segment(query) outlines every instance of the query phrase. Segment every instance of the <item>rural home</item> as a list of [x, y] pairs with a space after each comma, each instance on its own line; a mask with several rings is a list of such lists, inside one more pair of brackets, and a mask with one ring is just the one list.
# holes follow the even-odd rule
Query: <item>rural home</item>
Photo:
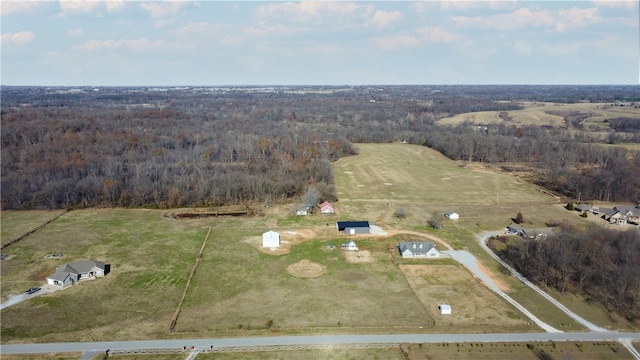
[[263, 234], [263, 247], [274, 248], [279, 247], [280, 245], [280, 234], [274, 231], [270, 230], [264, 233]]
[[354, 241], [352, 240], [347, 243], [343, 243], [342, 245], [342, 249], [344, 250], [351, 251], [357, 251], [358, 249], [358, 248]]
[[550, 227], [544, 228], [535, 228], [527, 229], [523, 226], [518, 224], [513, 223], [506, 228], [506, 234], [510, 234], [517, 235], [525, 239], [543, 239], [550, 235], [554, 233], [555, 229]]
[[47, 284], [59, 286], [63, 288], [69, 285], [72, 285], [82, 280], [86, 280], [104, 276], [110, 272], [110, 264], [90, 259], [83, 261], [71, 262], [63, 265], [56, 268], [56, 270], [53, 274], [46, 278]]
[[430, 242], [399, 242], [398, 247], [399, 251], [403, 258], [438, 258], [440, 255], [439, 251], [436, 249], [434, 243]]
[[438, 307], [442, 315], [451, 315], [452, 313], [452, 309], [450, 305], [446, 304], [442, 304], [438, 306]]
[[453, 220], [457, 220], [459, 219], [459, 215], [458, 213], [449, 211], [450, 212], [445, 212], [444, 214], [447, 219]]
[[320, 213], [323, 215], [334, 215], [335, 213], [333, 206], [328, 202], [326, 201], [321, 204], [320, 205]]
[[610, 223], [615, 224], [622, 225], [626, 223], [640, 224], [640, 205], [635, 207], [631, 206], [617, 206], [612, 209], [606, 208], [600, 208], [601, 217]]
[[368, 221], [340, 221], [336, 223], [338, 231], [344, 231], [344, 233], [348, 235], [363, 234], [370, 234], [370, 226]]
[[526, 232], [524, 226], [518, 224], [512, 223], [506, 229], [506, 234], [517, 235], [522, 237], [526, 237]]
[[304, 204], [296, 210], [296, 216], [306, 216], [312, 213], [313, 209], [313, 206], [309, 204]]

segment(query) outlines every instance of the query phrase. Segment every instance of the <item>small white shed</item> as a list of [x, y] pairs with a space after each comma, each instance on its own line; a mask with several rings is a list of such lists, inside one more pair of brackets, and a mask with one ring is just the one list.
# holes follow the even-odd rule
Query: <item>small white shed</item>
[[442, 315], [451, 315], [452, 313], [452, 309], [450, 305], [446, 304], [442, 304], [438, 306], [438, 307]]
[[274, 231], [270, 230], [264, 233], [263, 234], [263, 247], [267, 247], [272, 248], [281, 246], [280, 245], [280, 234]]
[[458, 220], [459, 218], [459, 214], [455, 212], [445, 212], [444, 214], [447, 219], [454, 220]]

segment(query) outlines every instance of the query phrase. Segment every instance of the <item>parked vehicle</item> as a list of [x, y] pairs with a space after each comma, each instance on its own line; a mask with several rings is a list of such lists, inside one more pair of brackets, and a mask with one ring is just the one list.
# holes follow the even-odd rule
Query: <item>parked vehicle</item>
[[39, 287], [33, 287], [25, 291], [26, 294], [32, 294], [37, 292], [41, 290], [41, 288]]

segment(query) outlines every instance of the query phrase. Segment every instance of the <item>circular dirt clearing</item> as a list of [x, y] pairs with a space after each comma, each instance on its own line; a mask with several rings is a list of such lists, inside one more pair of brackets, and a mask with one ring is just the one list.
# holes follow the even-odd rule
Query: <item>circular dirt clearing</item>
[[288, 272], [292, 275], [298, 277], [318, 277], [322, 275], [326, 271], [326, 267], [320, 264], [312, 262], [306, 259], [304, 259], [287, 267]]

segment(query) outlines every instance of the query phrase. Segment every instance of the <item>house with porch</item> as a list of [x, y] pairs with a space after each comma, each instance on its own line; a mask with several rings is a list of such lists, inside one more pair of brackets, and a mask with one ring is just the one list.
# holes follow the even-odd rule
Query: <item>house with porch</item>
[[440, 258], [440, 252], [435, 248], [435, 244], [431, 242], [400, 242], [398, 245], [399, 252], [403, 258]]
[[47, 284], [52, 285], [59, 286], [63, 288], [67, 286], [72, 285], [80, 281], [93, 279], [107, 275], [110, 271], [110, 264], [106, 264], [103, 262], [90, 259], [89, 260], [79, 261], [67, 263], [56, 268], [55, 272], [46, 278]]

